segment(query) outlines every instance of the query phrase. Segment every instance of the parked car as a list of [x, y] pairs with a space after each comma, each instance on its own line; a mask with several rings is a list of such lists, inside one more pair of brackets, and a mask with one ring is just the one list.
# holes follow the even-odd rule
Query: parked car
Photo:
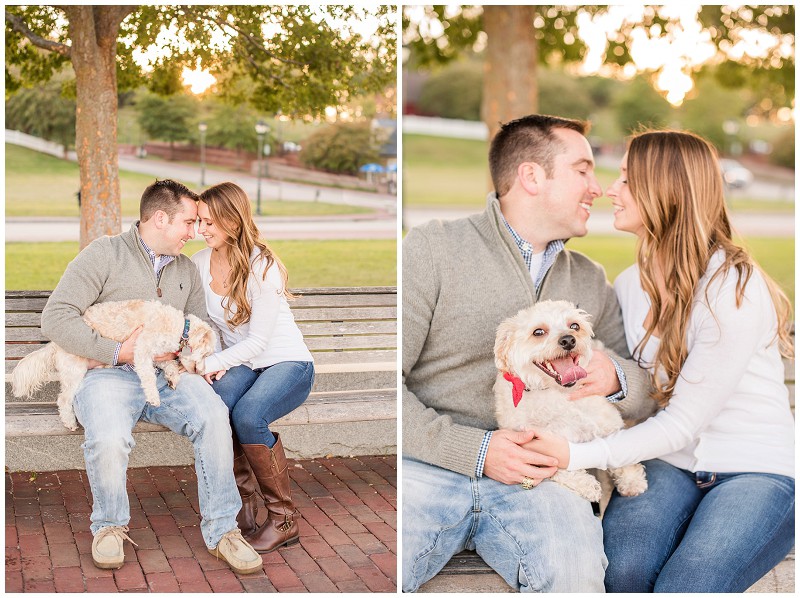
[[719, 160], [724, 180], [727, 186], [732, 189], [742, 189], [748, 186], [753, 180], [753, 173], [737, 161], [733, 159], [724, 158]]

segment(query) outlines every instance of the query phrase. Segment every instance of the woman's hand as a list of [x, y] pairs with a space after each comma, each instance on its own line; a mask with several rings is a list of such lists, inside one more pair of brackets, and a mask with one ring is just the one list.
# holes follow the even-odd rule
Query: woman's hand
[[544, 430], [536, 430], [532, 439], [521, 446], [531, 451], [557, 459], [559, 468], [564, 469], [568, 467], [570, 458], [569, 447], [568, 441], [561, 436]]
[[225, 374], [227, 370], [219, 370], [219, 371], [207, 373], [203, 376], [207, 383], [213, 385], [213, 380], [219, 380]]
[[592, 358], [586, 368], [587, 374], [586, 378], [578, 382], [575, 388], [570, 394], [569, 399], [574, 400], [580, 399], [589, 396], [610, 396], [620, 391], [621, 387], [614, 364], [610, 357], [604, 352], [600, 350], [595, 350], [593, 354]]

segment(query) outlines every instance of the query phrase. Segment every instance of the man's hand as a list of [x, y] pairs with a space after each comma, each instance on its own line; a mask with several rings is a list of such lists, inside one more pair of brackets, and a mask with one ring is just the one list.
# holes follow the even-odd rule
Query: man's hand
[[520, 484], [525, 477], [530, 478], [536, 484], [556, 473], [556, 459], [525, 448], [525, 444], [530, 442], [534, 435], [533, 431], [526, 431], [518, 432], [506, 429], [501, 429], [493, 432], [490, 440], [484, 464], [483, 474], [493, 479], [509, 485]]
[[[121, 345], [117, 358], [117, 365], [133, 363], [134, 359], [134, 350], [137, 339], [143, 328], [143, 326], [138, 326], [133, 332]], [[156, 356], [153, 357], [153, 362], [170, 361], [175, 359], [179, 352], [176, 351]]]
[[621, 390], [620, 384], [615, 367], [610, 357], [603, 351], [595, 350], [586, 369], [587, 373], [587, 377], [578, 382], [575, 388], [570, 394], [569, 399], [575, 400], [594, 395], [607, 396], [613, 395]]
[[213, 385], [213, 380], [219, 380], [225, 374], [227, 370], [220, 370], [216, 372], [205, 373], [203, 377], [209, 384]]
[[533, 431], [533, 439], [523, 445], [524, 448], [542, 455], [552, 457], [556, 459], [558, 468], [564, 469], [568, 467], [570, 458], [569, 446], [567, 440], [561, 436], [547, 431]]

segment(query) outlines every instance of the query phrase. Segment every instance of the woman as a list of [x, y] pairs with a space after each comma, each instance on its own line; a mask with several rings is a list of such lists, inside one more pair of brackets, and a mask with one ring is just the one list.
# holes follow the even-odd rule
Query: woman
[[[258, 552], [268, 552], [299, 540], [299, 531], [291, 495], [286, 459], [280, 437], [268, 429], [271, 423], [300, 406], [308, 398], [314, 379], [313, 359], [294, 320], [287, 302], [292, 297], [287, 288], [287, 270], [268, 246], [259, 240], [259, 232], [251, 216], [249, 199], [243, 190], [233, 183], [223, 183], [203, 191], [198, 205], [199, 231], [208, 246], [191, 257], [201, 273], [209, 318], [217, 327], [225, 348], [205, 360], [206, 378], [229, 408], [234, 436], [234, 471], [243, 504], [237, 519], [243, 534]], [[268, 513], [267, 521], [259, 528], [256, 523], [258, 492], [263, 496]]]
[[703, 139], [688, 133], [664, 131], [636, 135], [622, 161], [621, 174], [607, 192], [615, 207], [615, 228], [638, 235], [637, 263], [619, 276], [614, 285], [622, 308], [630, 352], [653, 374], [654, 396], [662, 409], [649, 420], [604, 439], [574, 444], [545, 433], [533, 448], [559, 458], [560, 466], [569, 469], [616, 467], [644, 461], [650, 488], [640, 496], [624, 498], [614, 493], [603, 520], [605, 550], [609, 563], [606, 575], [607, 592], [743, 592], [785, 557], [794, 543], [794, 470], [793, 425], [781, 356], [793, 354], [788, 329], [791, 305], [777, 286], [732, 239], [719, 165], [713, 148]]

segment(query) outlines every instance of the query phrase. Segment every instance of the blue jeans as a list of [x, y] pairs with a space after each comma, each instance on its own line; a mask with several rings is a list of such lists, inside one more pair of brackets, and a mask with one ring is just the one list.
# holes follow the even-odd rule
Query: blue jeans
[[603, 519], [605, 549], [609, 564], [606, 574], [607, 592], [743, 592], [782, 560], [794, 545], [794, 479], [778, 475], [758, 473], [691, 473], [658, 460], [645, 462], [649, 487], [641, 496], [623, 498], [614, 492]]
[[93, 369], [86, 374], [75, 396], [74, 407], [77, 418], [84, 428], [85, 438], [83, 445], [87, 473], [93, 497], [91, 532], [95, 534], [104, 526], [126, 526], [131, 519], [126, 484], [126, 473], [130, 451], [135, 446], [132, 431], [138, 420], [164, 425], [175, 432], [189, 438], [193, 446], [198, 484], [199, 505], [202, 517], [201, 532], [208, 548], [215, 548], [223, 534], [237, 528], [236, 516], [242, 504], [233, 475], [231, 433], [225, 405], [200, 375], [183, 374], [176, 389], [170, 389], [162, 373], [157, 374], [157, 382], [161, 403], [157, 408], [147, 403], [137, 373], [114, 369]]
[[501, 483], [486, 477], [477, 479], [403, 457], [402, 491], [403, 497], [403, 591], [413, 592], [439, 572], [452, 556], [465, 549], [475, 550], [513, 589], [524, 592], [604, 592], [604, 570], [607, 562], [603, 552], [601, 523], [593, 514], [590, 502], [549, 480], [530, 490]]
[[272, 448], [276, 440], [268, 425], [299, 407], [308, 398], [314, 379], [314, 362], [296, 361], [286, 361], [264, 368], [253, 370], [243, 364], [229, 369], [223, 377], [213, 383], [213, 389], [222, 399], [229, 409], [232, 426], [241, 444], [262, 444]]

